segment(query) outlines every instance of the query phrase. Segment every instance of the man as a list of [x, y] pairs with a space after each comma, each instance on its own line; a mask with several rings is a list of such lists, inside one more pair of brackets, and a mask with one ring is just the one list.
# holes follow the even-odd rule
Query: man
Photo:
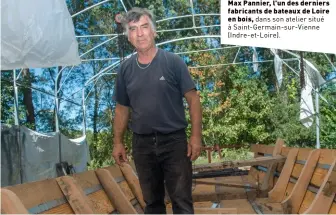
[[[200, 155], [201, 141], [201, 126], [202, 122], [200, 101], [193, 82], [186, 65], [179, 56], [165, 51], [156, 47], [155, 42], [156, 33], [153, 15], [146, 9], [134, 8], [125, 15], [124, 26], [129, 41], [135, 48], [137, 53], [132, 56], [121, 64], [117, 77], [116, 90], [114, 97], [117, 103], [114, 121], [114, 143], [113, 156], [117, 164], [121, 165], [127, 161], [123, 140], [123, 135], [128, 123], [130, 108], [132, 119], [131, 128], [133, 132], [132, 149], [133, 156], [141, 187], [146, 205], [145, 214], [165, 214], [166, 210], [164, 202], [165, 190], [165, 184], [172, 203], [173, 213], [181, 213], [194, 214], [192, 198], [192, 162]], [[183, 95], [188, 103], [191, 120], [191, 136], [188, 142], [185, 130], [188, 125], [185, 116], [183, 101]]]

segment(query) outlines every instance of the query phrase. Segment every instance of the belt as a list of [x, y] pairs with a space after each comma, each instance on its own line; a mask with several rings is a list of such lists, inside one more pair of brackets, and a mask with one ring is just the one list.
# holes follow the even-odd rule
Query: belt
[[181, 129], [168, 133], [156, 132], [145, 134], [141, 134], [133, 132], [133, 134], [137, 135], [138, 136], [144, 137], [155, 136], [167, 136], [177, 134], [185, 134], [185, 129]]

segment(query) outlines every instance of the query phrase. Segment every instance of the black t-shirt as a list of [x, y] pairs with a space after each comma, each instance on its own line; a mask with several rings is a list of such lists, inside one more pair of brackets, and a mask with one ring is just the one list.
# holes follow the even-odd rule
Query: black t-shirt
[[[185, 116], [185, 110], [183, 104], [183, 95], [196, 87], [190, 75], [187, 67], [183, 60], [178, 56], [174, 54], [158, 48], [158, 52], [148, 67], [142, 70], [137, 64], [137, 55], [134, 55], [122, 63], [118, 71], [114, 96], [117, 103], [125, 106], [129, 106], [132, 110], [132, 118], [131, 130], [138, 134], [148, 134], [156, 132], [169, 133], [187, 127], [187, 122]], [[147, 66], [139, 64], [143, 68]]]

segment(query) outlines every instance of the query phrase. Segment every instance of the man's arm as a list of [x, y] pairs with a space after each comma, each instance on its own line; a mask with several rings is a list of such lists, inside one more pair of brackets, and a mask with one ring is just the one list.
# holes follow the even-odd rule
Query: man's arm
[[125, 131], [127, 127], [127, 125], [129, 118], [129, 108], [126, 106], [125, 106], [118, 104], [117, 103], [115, 111], [114, 123], [113, 128], [114, 126], [114, 144], [122, 144]]
[[114, 159], [118, 165], [122, 165], [122, 162], [126, 162], [127, 160], [126, 152], [123, 141], [125, 130], [126, 130], [129, 117], [129, 108], [126, 106], [122, 106], [124, 105], [117, 104], [116, 106], [115, 113], [113, 129], [114, 127], [114, 133], [113, 150], [112, 155]]
[[186, 98], [189, 108], [190, 117], [191, 119], [191, 123], [192, 127], [191, 136], [196, 136], [201, 138], [202, 134], [202, 112], [200, 100], [199, 96], [196, 91], [197, 90], [191, 90], [185, 94], [185, 98]]
[[125, 106], [118, 104], [117, 103], [115, 111], [114, 123], [113, 128], [114, 126], [114, 144], [122, 144], [125, 131], [127, 127], [127, 125], [129, 118], [129, 108], [126, 106]]
[[196, 160], [197, 158], [200, 154], [201, 149], [202, 129], [202, 110], [199, 96], [196, 91], [197, 90], [191, 90], [186, 93], [185, 96], [186, 99], [189, 107], [189, 111], [191, 120], [191, 131], [190, 144], [191, 148], [188, 149], [188, 156], [192, 155], [191, 156], [191, 160]]

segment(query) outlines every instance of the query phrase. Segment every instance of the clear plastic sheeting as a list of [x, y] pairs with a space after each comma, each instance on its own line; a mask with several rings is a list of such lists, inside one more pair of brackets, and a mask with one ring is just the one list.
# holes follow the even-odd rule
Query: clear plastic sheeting
[[65, 135], [61, 134], [61, 151], [62, 161], [66, 161], [74, 167], [75, 172], [81, 172], [87, 170], [87, 164], [90, 160], [89, 151], [88, 145], [86, 141], [86, 136], [76, 139], [68, 139]]
[[274, 68], [278, 84], [279, 84], [279, 87], [281, 87], [283, 78], [282, 68], [283, 64], [283, 61], [278, 54], [278, 50], [276, 49], [270, 49], [274, 56]]
[[314, 119], [313, 118], [315, 113], [314, 108], [312, 97], [312, 93], [313, 87], [312, 89], [312, 84], [311, 80], [305, 72], [305, 86], [301, 91], [300, 110], [300, 120], [303, 125], [308, 128], [309, 127], [313, 124]]
[[78, 44], [75, 35], [73, 23], [66, 4], [65, 0], [14, 0], [1, 0], [1, 69], [4, 70], [24, 68], [45, 68], [59, 66], [67, 66], [80, 64], [80, 59], [78, 51]]
[[274, 67], [277, 79], [279, 85], [279, 89], [280, 88], [282, 84], [283, 76], [282, 70], [283, 62], [279, 56], [277, 55], [275, 55], [274, 58]]
[[74, 167], [75, 172], [80, 172], [87, 171], [87, 163], [90, 161], [88, 145], [85, 138], [81, 137], [74, 142], [67, 137], [61, 134], [60, 136], [55, 133], [48, 135], [38, 133], [23, 126], [11, 126], [1, 125], [1, 187], [8, 186], [34, 181], [57, 177], [56, 164], [60, 162], [59, 144], [61, 140], [61, 159]]

